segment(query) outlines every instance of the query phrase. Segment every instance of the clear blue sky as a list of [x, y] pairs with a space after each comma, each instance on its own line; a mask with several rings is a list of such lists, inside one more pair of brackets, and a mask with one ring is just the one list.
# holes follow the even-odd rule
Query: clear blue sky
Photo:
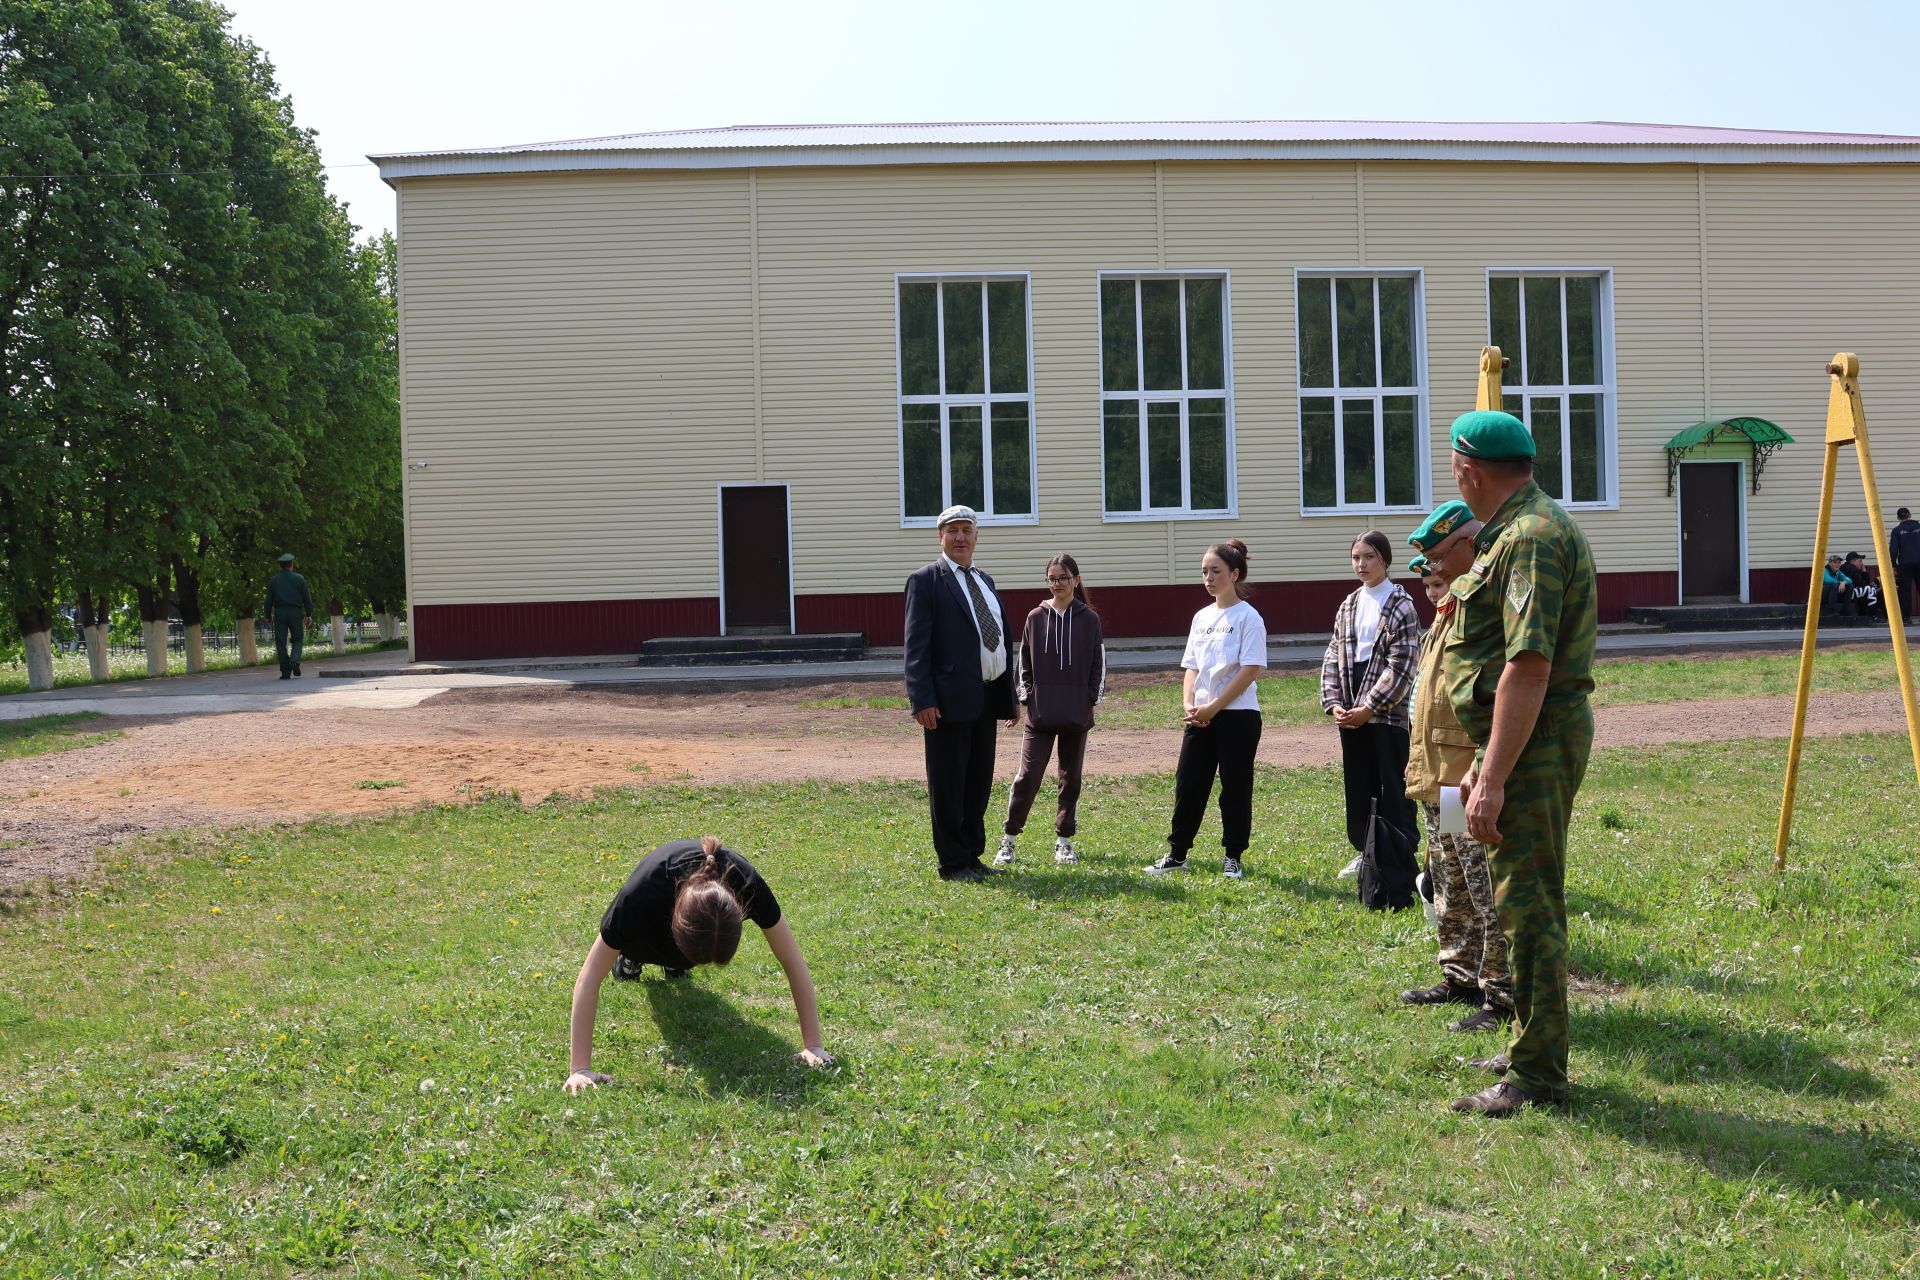
[[1577, 8], [1554, 3], [1499, 6], [1438, 0], [1357, 0], [1309, 5], [1285, 0], [977, 0], [924, 6], [900, 0], [676, 0], [461, 0], [226, 0], [235, 30], [266, 50], [303, 126], [316, 130], [333, 188], [368, 232], [393, 226], [393, 197], [364, 155], [729, 124], [913, 121], [1232, 119], [1617, 120], [1920, 135], [1920, 3], [1880, 0], [1823, 10], [1806, 4], [1623, 0]]

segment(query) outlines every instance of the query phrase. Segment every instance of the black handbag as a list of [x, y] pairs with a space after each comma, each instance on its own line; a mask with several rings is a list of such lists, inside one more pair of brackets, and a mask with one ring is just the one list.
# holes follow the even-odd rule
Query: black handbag
[[1377, 799], [1372, 802], [1365, 846], [1362, 852], [1358, 883], [1358, 893], [1361, 904], [1371, 910], [1403, 910], [1413, 905], [1418, 868], [1413, 855], [1413, 836], [1380, 816]]

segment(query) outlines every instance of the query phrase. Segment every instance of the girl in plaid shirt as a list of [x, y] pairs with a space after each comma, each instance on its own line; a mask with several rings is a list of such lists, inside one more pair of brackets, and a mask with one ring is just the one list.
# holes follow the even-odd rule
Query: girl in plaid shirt
[[[1344, 770], [1347, 835], [1356, 852], [1365, 848], [1369, 818], [1376, 804], [1381, 820], [1395, 824], [1413, 841], [1416, 830], [1412, 808], [1405, 795], [1404, 776], [1410, 749], [1410, 700], [1417, 668], [1421, 626], [1411, 595], [1388, 578], [1393, 553], [1391, 540], [1379, 530], [1368, 530], [1351, 544], [1352, 566], [1362, 585], [1341, 603], [1321, 670], [1321, 704], [1339, 727]], [[1341, 873], [1342, 879], [1358, 875], [1361, 860], [1357, 856]]]

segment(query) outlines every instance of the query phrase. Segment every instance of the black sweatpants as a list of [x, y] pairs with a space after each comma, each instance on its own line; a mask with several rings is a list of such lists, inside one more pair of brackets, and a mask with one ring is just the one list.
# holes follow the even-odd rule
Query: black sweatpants
[[1356, 852], [1364, 851], [1372, 805], [1377, 799], [1380, 816], [1398, 827], [1412, 840], [1416, 839], [1416, 827], [1412, 804], [1405, 795], [1405, 772], [1410, 754], [1410, 730], [1375, 721], [1355, 729], [1339, 728], [1344, 774], [1347, 838]]
[[1249, 846], [1255, 757], [1262, 730], [1261, 713], [1255, 710], [1222, 710], [1207, 727], [1189, 725], [1184, 729], [1175, 782], [1175, 805], [1168, 841], [1170, 854], [1183, 861], [1193, 846], [1217, 773], [1220, 783], [1219, 807], [1221, 818], [1223, 848], [1228, 855], [1241, 857]]
[[1898, 597], [1903, 622], [1911, 623], [1920, 613], [1916, 613], [1916, 596], [1920, 594], [1920, 565], [1903, 565], [1893, 570], [1894, 589]]
[[1081, 728], [1037, 729], [1029, 722], [1024, 732], [1020, 767], [1012, 786], [1004, 834], [1017, 836], [1023, 829], [1057, 741], [1059, 758], [1059, 794], [1055, 825], [1056, 835], [1070, 839], [1077, 833], [1077, 804], [1082, 788], [1088, 729]]
[[933, 843], [942, 872], [978, 863], [986, 845], [984, 817], [993, 784], [997, 723], [989, 714], [975, 720], [957, 721], [942, 716], [936, 729], [923, 731]]

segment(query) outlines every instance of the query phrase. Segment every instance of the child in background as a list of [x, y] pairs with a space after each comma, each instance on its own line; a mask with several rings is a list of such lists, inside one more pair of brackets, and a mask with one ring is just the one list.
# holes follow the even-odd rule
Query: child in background
[[1175, 784], [1175, 803], [1167, 854], [1145, 870], [1151, 875], [1183, 871], [1217, 774], [1224, 851], [1223, 876], [1237, 880], [1243, 877], [1242, 859], [1250, 841], [1254, 764], [1262, 729], [1256, 683], [1266, 664], [1267, 632], [1261, 614], [1242, 598], [1248, 565], [1248, 549], [1239, 539], [1229, 539], [1210, 548], [1201, 559], [1202, 580], [1214, 602], [1195, 614], [1183, 658], [1183, 734]]
[[1086, 742], [1104, 686], [1104, 647], [1100, 617], [1090, 606], [1075, 559], [1064, 552], [1049, 560], [1045, 574], [1051, 597], [1028, 613], [1015, 659], [1016, 698], [1027, 710], [1019, 771], [1012, 785], [1004, 833], [993, 864], [1006, 867], [1015, 861], [1016, 838], [1023, 829], [1056, 743], [1059, 755], [1059, 785], [1054, 862], [1065, 865], [1078, 861], [1072, 842], [1077, 832], [1077, 803], [1082, 787]]

